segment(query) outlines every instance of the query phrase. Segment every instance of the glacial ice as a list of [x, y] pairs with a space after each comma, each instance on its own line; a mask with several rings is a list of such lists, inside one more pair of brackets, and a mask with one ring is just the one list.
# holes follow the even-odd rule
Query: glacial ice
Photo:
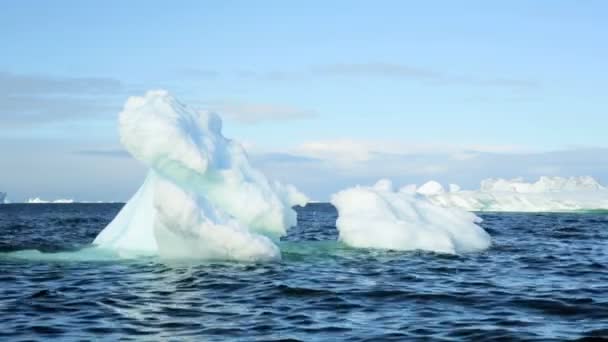
[[6, 203], [7, 199], [5, 198], [7, 198], [7, 194], [4, 192], [0, 192], [0, 204], [2, 204]]
[[479, 190], [461, 190], [457, 188], [453, 188], [448, 192], [425, 194], [431, 202], [444, 207], [458, 207], [470, 211], [495, 211], [518, 212], [551, 212], [597, 210], [608, 210], [608, 190], [593, 178], [588, 176], [572, 177], [568, 178], [543, 176], [537, 181], [529, 184], [519, 177], [511, 180], [501, 179], [486, 179], [482, 181]]
[[148, 91], [143, 97], [130, 97], [119, 117], [119, 130], [121, 142], [127, 151], [150, 168], [144, 183], [113, 220], [97, 237], [93, 243], [99, 247], [113, 249], [124, 255], [152, 254], [167, 258], [187, 258], [211, 260], [233, 260], [254, 261], [278, 259], [281, 253], [273, 241], [286, 234], [286, 229], [296, 224], [296, 214], [292, 206], [306, 204], [307, 198], [292, 186], [268, 181], [264, 175], [250, 165], [245, 151], [240, 144], [222, 136], [222, 121], [218, 115], [205, 111], [196, 111], [180, 103], [165, 91]]
[[[482, 250], [490, 246], [491, 242], [490, 236], [476, 224], [481, 222], [480, 218], [473, 214], [458, 208], [447, 208], [436, 205], [426, 199], [424, 195], [414, 193], [414, 189], [410, 185], [394, 192], [391, 181], [384, 179], [369, 187], [359, 186], [340, 191], [332, 196], [331, 202], [338, 210], [337, 228], [339, 232], [339, 240], [352, 247], [403, 250], [423, 250], [454, 254]], [[441, 190], [433, 183], [424, 188], [423, 192], [437, 193]]]

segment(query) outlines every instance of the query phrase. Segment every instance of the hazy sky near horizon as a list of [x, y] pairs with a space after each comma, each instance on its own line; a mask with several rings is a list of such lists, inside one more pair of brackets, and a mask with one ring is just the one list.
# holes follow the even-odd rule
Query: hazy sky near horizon
[[474, 188], [482, 178], [523, 176], [531, 180], [541, 175], [590, 175], [608, 183], [608, 43], [607, 1], [291, 1], [5, 1], [0, 6], [0, 186], [15, 201], [35, 196], [84, 200], [126, 200], [142, 182], [145, 169], [121, 150], [116, 127], [117, 114], [128, 96], [142, 94], [149, 89], [165, 88], [186, 104], [217, 111], [224, 119], [225, 135], [245, 144], [253, 161], [271, 177], [292, 183], [315, 199], [324, 200], [344, 186], [369, 183], [386, 176], [397, 184], [416, 183], [432, 179]]

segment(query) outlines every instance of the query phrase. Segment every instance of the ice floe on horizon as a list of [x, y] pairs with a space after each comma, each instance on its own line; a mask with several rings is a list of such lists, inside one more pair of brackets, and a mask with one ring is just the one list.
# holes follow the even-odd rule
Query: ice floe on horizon
[[425, 196], [433, 203], [446, 207], [458, 207], [470, 211], [540, 212], [551, 212], [597, 210], [608, 210], [608, 189], [592, 177], [588, 176], [569, 177], [541, 176], [537, 182], [527, 182], [520, 178], [515, 178], [510, 180], [499, 178], [482, 179], [479, 190], [461, 190], [459, 186], [451, 184], [448, 191], [435, 181], [427, 182], [416, 191]]
[[51, 203], [60, 204], [60, 203], [65, 204], [69, 204], [74, 203], [76, 202], [72, 199], [64, 199], [46, 200], [42, 199], [39, 197], [33, 197], [35, 198], [30, 198], [25, 202], [23, 203], [34, 204], [47, 204]]

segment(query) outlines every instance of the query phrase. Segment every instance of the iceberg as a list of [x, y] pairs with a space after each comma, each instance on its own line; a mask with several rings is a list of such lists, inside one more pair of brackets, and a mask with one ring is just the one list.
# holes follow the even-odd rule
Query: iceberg
[[450, 192], [440, 192], [424, 194], [431, 202], [444, 207], [458, 207], [470, 211], [525, 212], [557, 212], [595, 210], [608, 210], [608, 190], [593, 178], [588, 176], [568, 177], [570, 178], [542, 176], [538, 181], [530, 183], [524, 181], [521, 177], [509, 180], [489, 178], [481, 181], [480, 190], [460, 190], [460, 187], [450, 187]]
[[[491, 244], [491, 239], [488, 233], [478, 225], [482, 220], [474, 214], [461, 209], [444, 207], [434, 204], [423, 195], [415, 193], [411, 185], [395, 191], [390, 180], [382, 179], [371, 187], [359, 186], [343, 190], [333, 195], [331, 201], [338, 211], [337, 227], [340, 241], [352, 247], [400, 250], [421, 250], [452, 254], [477, 251], [488, 248]], [[429, 191], [438, 192], [436, 183], [423, 188], [423, 192]]]
[[4, 192], [0, 192], [0, 204], [2, 204], [6, 203], [7, 194]]
[[305, 205], [308, 199], [293, 186], [269, 181], [262, 173], [251, 166], [244, 148], [236, 142], [222, 136], [222, 121], [217, 114], [206, 111], [196, 111], [180, 103], [165, 90], [147, 92], [144, 97], [130, 97], [119, 115], [119, 130], [121, 142], [129, 153], [149, 167], [149, 172], [142, 186], [125, 205], [112, 222], [96, 238], [92, 244], [102, 248], [112, 249], [125, 256], [149, 254], [167, 258], [188, 258], [210, 260], [262, 261], [280, 259], [280, 253], [275, 241], [285, 234], [287, 229], [296, 224], [296, 212], [291, 208], [296, 205]]

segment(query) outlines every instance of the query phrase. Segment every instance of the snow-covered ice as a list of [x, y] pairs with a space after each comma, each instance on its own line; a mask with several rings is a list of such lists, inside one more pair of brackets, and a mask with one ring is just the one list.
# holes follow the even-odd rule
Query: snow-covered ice
[[417, 188], [416, 192], [420, 194], [428, 196], [431, 195], [436, 195], [441, 194], [445, 192], [445, 190], [441, 184], [435, 181], [430, 181]]
[[141, 254], [157, 254], [162, 257], [257, 261], [280, 258], [280, 253], [273, 241], [284, 235], [287, 228], [296, 224], [296, 214], [292, 206], [306, 204], [307, 198], [292, 186], [268, 181], [264, 175], [250, 165], [245, 151], [240, 144], [222, 136], [222, 121], [218, 115], [205, 111], [196, 111], [180, 103], [165, 91], [149, 91], [144, 97], [130, 97], [119, 117], [119, 130], [122, 143], [128, 152], [148, 166], [150, 170], [144, 183], [114, 219], [95, 239], [94, 245], [115, 250], [124, 255]]
[[[395, 192], [390, 181], [383, 178], [371, 187], [359, 186], [340, 191], [332, 196], [331, 202], [338, 210], [337, 226], [340, 241], [353, 247], [401, 250], [422, 250], [446, 253], [458, 253], [482, 250], [490, 246], [491, 238], [477, 223], [482, 222], [479, 217], [462, 209], [441, 207], [432, 203], [422, 195], [416, 194], [411, 186], [406, 186]], [[423, 187], [423, 192], [439, 193], [438, 183]]]
[[530, 183], [518, 178], [510, 180], [502, 179], [487, 179], [482, 181], [479, 190], [463, 190], [450, 186], [450, 192], [438, 192], [425, 194], [429, 200], [438, 205], [446, 207], [458, 207], [470, 211], [498, 211], [521, 212], [549, 212], [599, 210], [608, 210], [608, 190], [592, 177], [587, 176], [573, 177], [568, 178], [543, 176], [538, 181]]

